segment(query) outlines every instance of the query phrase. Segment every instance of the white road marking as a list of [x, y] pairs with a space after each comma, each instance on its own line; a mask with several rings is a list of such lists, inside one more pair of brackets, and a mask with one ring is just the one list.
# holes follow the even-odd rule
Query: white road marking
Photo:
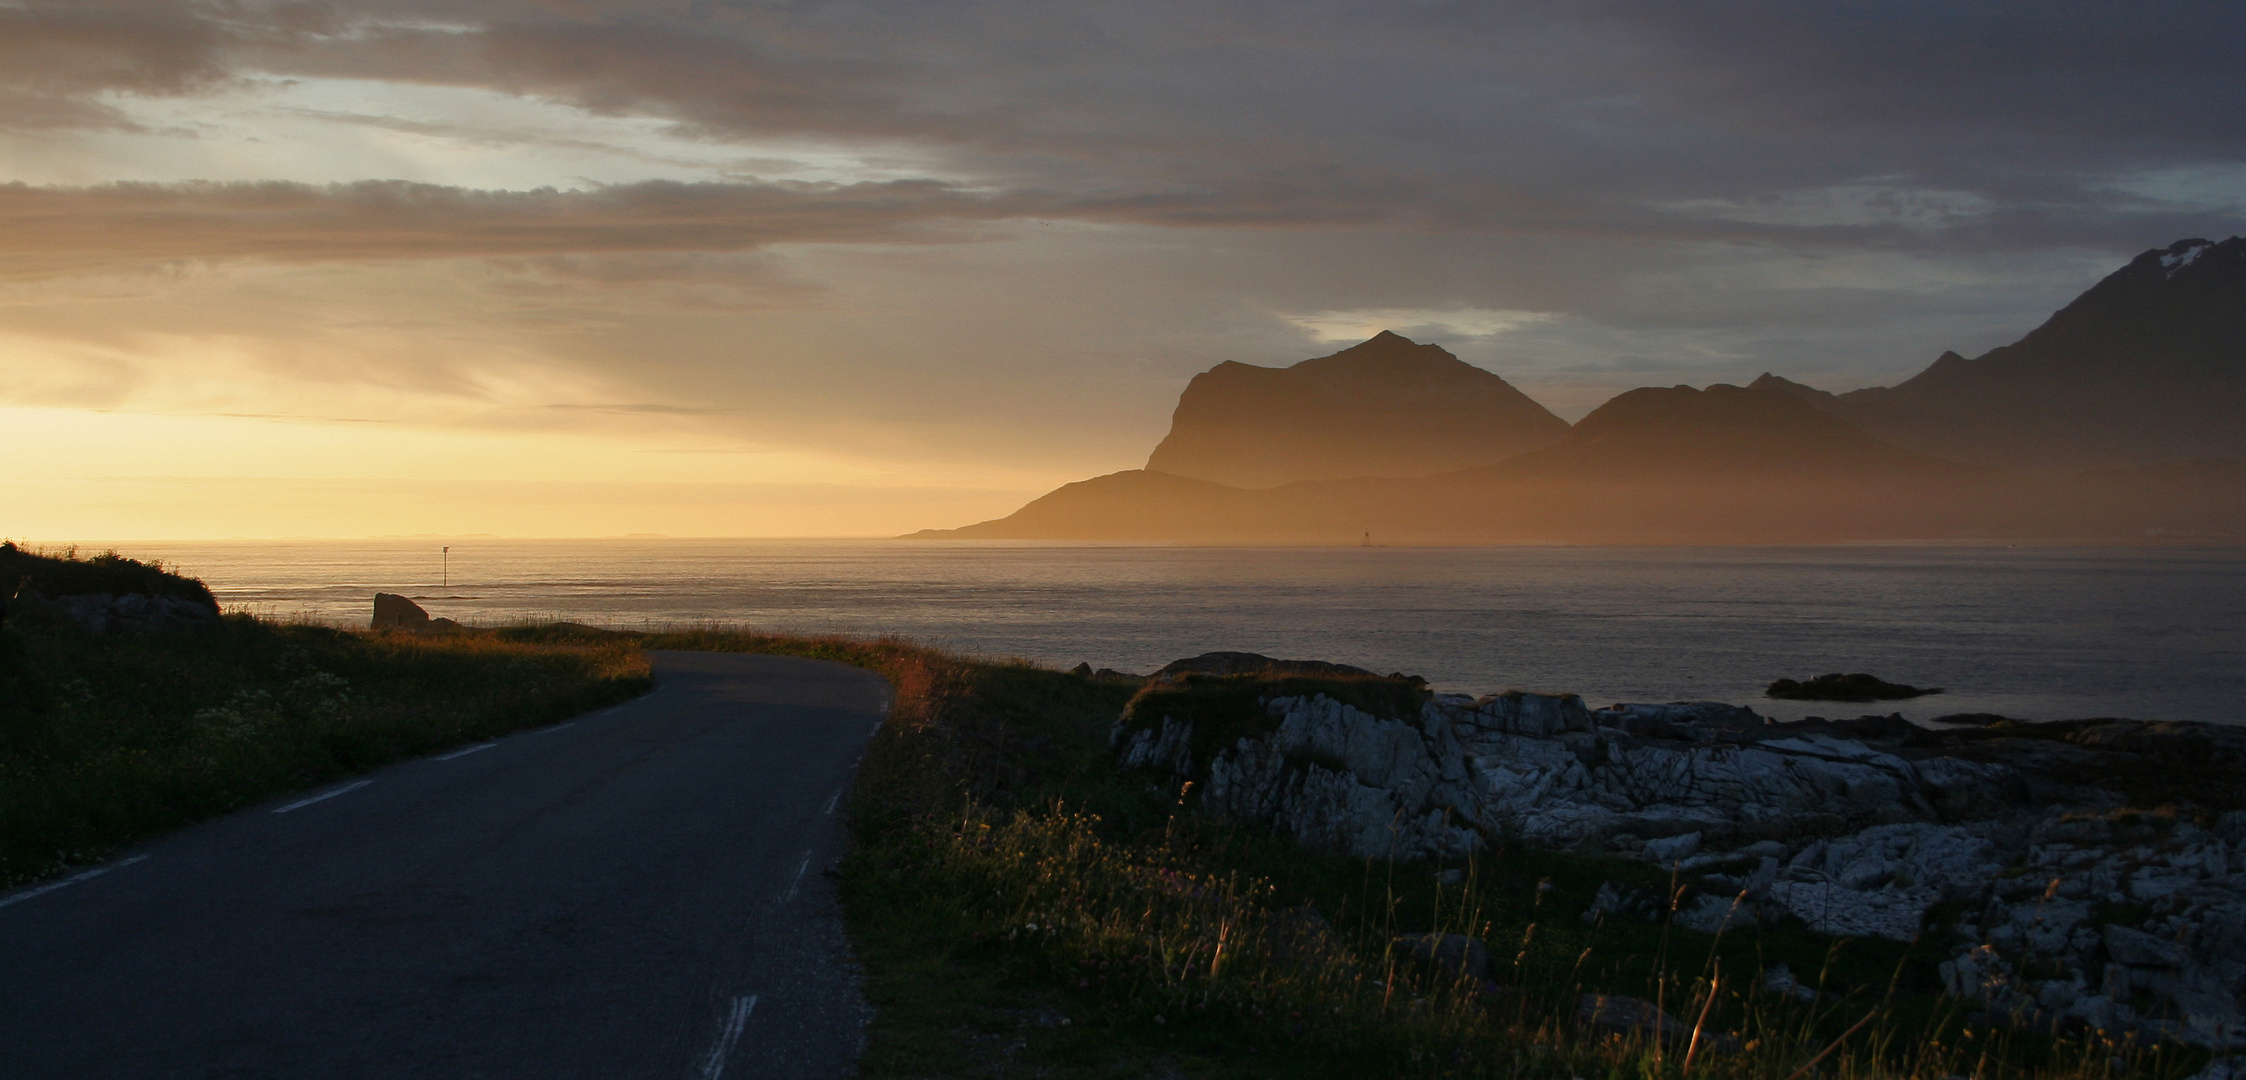
[[371, 784], [373, 780], [359, 780], [301, 800], [276, 809], [272, 812], [276, 814], [287, 813], [346, 793]]
[[734, 998], [727, 1021], [705, 1062], [702, 1072], [703, 1080], [720, 1080], [731, 1052], [745, 1029], [745, 1024], [753, 1010], [758, 999], [757, 995]]
[[525, 733], [533, 735], [537, 734], [548, 733], [576, 725], [578, 721], [569, 721], [530, 731]]
[[5, 907], [100, 875], [121, 867], [128, 866], [145, 860], [147, 855], [136, 855], [109, 865], [85, 871], [62, 880], [22, 892], [0, 900], [0, 907]]
[[497, 744], [494, 742], [487, 742], [438, 756], [433, 760], [442, 761], [447, 761], [491, 748]]
[[823, 815], [832, 815], [836, 808], [843, 793], [844, 789], [838, 788], [834, 795], [830, 799], [823, 812]]
[[792, 881], [783, 898], [782, 903], [792, 902], [798, 894], [802, 881], [812, 857], [812, 852], [807, 851]]

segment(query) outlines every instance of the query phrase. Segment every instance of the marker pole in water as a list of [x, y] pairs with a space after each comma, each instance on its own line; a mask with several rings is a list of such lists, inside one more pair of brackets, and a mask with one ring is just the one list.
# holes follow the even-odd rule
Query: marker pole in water
[[449, 545], [441, 547], [441, 588], [449, 588]]

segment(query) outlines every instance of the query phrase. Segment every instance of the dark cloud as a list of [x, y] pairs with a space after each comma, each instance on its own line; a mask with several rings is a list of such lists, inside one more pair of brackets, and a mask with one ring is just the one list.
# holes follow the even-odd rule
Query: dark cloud
[[319, 186], [279, 182], [119, 184], [67, 189], [0, 184], [0, 245], [15, 276], [28, 276], [179, 260], [269, 259], [287, 261], [338, 261], [518, 256], [597, 252], [700, 252], [744, 250], [781, 242], [846, 243], [930, 241], [952, 238], [935, 227], [957, 221], [1012, 216], [1037, 208], [1034, 200], [982, 197], [926, 181], [838, 185], [645, 182], [580, 191], [479, 191], [396, 180]]
[[[1273, 185], [1254, 191], [1092, 196], [1033, 191], [987, 191], [922, 180], [845, 184], [645, 181], [579, 190], [488, 191], [399, 181], [314, 185], [275, 181], [127, 183], [71, 188], [0, 184], [0, 250], [10, 257], [4, 275], [25, 278], [195, 260], [350, 261], [603, 254], [739, 252], [785, 243], [851, 244], [955, 242], [972, 238], [972, 224], [1043, 219], [1177, 226], [1260, 227], [1364, 222], [1375, 209], [1311, 189]], [[540, 267], [550, 274], [614, 282], [681, 276], [708, 270], [690, 260], [641, 259], [627, 262], [547, 261]]]
[[[193, 94], [238, 74], [327, 75], [484, 87], [603, 113], [662, 117], [694, 137], [904, 141], [922, 149], [943, 174], [1011, 190], [1032, 190], [1138, 220], [1184, 224], [1363, 224], [1759, 243], [1942, 247], [1946, 235], [1963, 244], [2140, 246], [2164, 239], [2196, 210], [2133, 204], [2110, 187], [2116, 174], [2246, 160], [2246, 77], [2232, 52], [2246, 36], [2246, 9], [2233, 2], [1852, 3], [1791, 0], [1387, 3], [901, 2], [602, 3], [597, 0], [378, 0], [324, 4], [215, 0], [0, 7], [0, 88], [16, 126], [117, 126], [128, 122], [100, 94]], [[1985, 199], [1984, 211], [1938, 221], [1746, 220], [1681, 205], [1864, 182], [1875, 177], [1898, 191], [1959, 190]]]
[[1899, 136], [1912, 142], [2001, 139], [2003, 153], [2046, 142], [2078, 156], [2235, 157], [2246, 138], [2246, 80], [2240, 74], [2235, 45], [2246, 38], [2246, 8], [2220, 0], [2163, 0], [2127, 5], [2073, 1], [2024, 5], [1997, 2], [1805, 3], [1795, 0], [1735, 0], [1716, 4], [1629, 4], [1600, 7], [1591, 17], [1616, 14], [1634, 24], [1662, 65], [1690, 95], [1761, 125], [1785, 121], [1787, 130], [1826, 136]]
[[[1548, 340], [1555, 366], [1724, 369], [1917, 365], [1940, 349], [2009, 341], [2123, 257], [2182, 236], [2246, 232], [2246, 190], [2193, 201], [2126, 182], [2169, 169], [2246, 167], [2246, 7], [2226, 3], [1841, 3], [1804, 0], [1268, 3], [1165, 0], [706, 3], [699, 0], [377, 0], [319, 5], [146, 0], [0, 7], [0, 113], [20, 127], [123, 126], [115, 95], [195, 95], [241, 77], [339, 77], [486, 89], [673, 125], [672, 133], [765, 154], [807, 144], [893, 157], [938, 180], [846, 185], [646, 182], [575, 191], [488, 191], [383, 181], [325, 187], [279, 183], [0, 188], [0, 250], [16, 278], [187, 260], [509, 259], [519, 280], [484, 286], [520, 305], [593, 305], [638, 290], [717, 309], [755, 291], [807, 295], [785, 270], [723, 261], [773, 245], [921, 243], [1036, 233], [1040, 221], [1135, 226], [1101, 287], [1137, 272], [1156, 282], [1136, 301], [1168, 315], [1205, 303], [1206, 354], [1182, 347], [1150, 385], [1237, 353], [1241, 322], [1279, 311], [1456, 305], [1571, 315], [1511, 341]], [[353, 113], [327, 120], [472, 143], [510, 142], [490, 127]], [[1162, 254], [1147, 234], [1227, 229], [1226, 238]], [[1056, 339], [1091, 317], [1091, 301], [1039, 334]], [[523, 134], [515, 142], [584, 151], [562, 136]], [[994, 271], [986, 293], [1012, 295], [1024, 286]]]
[[129, 129], [135, 126], [119, 111], [94, 99], [102, 92], [170, 97], [204, 90], [228, 75], [216, 52], [221, 35], [212, 23], [166, 5], [40, 5], [0, 8], [0, 127], [23, 129], [76, 127]]

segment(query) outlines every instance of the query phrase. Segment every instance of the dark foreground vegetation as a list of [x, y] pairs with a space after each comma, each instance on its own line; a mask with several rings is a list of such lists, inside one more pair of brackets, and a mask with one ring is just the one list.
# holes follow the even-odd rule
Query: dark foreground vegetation
[[[1938, 995], [1941, 943], [1826, 939], [1793, 925], [1740, 927], [1716, 938], [1671, 927], [1660, 917], [1679, 884], [1646, 863], [1503, 847], [1469, 862], [1443, 867], [1307, 854], [1288, 841], [1200, 816], [1193, 795], [1115, 768], [1107, 731], [1142, 692], [1140, 681], [965, 660], [898, 641], [768, 635], [718, 629], [643, 635], [554, 626], [437, 635], [361, 633], [229, 617], [197, 631], [97, 636], [37, 606], [16, 606], [0, 631], [0, 880], [20, 882], [78, 864], [167, 829], [418, 753], [551, 721], [631, 695], [647, 684], [646, 648], [756, 652], [835, 660], [878, 670], [897, 687], [896, 707], [870, 747], [849, 801], [853, 846], [836, 874], [877, 1017], [863, 1071], [868, 1077], [1656, 1077], [2181, 1078], [2203, 1066], [2206, 1054], [2111, 1043], [2094, 1033], [2062, 1040], [1990, 1027]], [[1378, 679], [1326, 688], [1353, 696], [1418, 693]], [[1214, 709], [1253, 687], [1197, 676]], [[1583, 914], [1610, 883], [1624, 901], [1589, 922]], [[1639, 1022], [1653, 1012], [1617, 998], [1643, 999], [1672, 1019], [1664, 1029]], [[1772, 993], [1767, 976], [1783, 963], [1799, 981]]]
[[0, 888], [43, 877], [186, 824], [419, 754], [554, 721], [635, 695], [649, 684], [645, 656], [628, 640], [553, 642], [531, 630], [448, 636], [372, 634], [227, 616], [199, 629], [157, 633], [95, 634], [17, 587], [28, 578], [52, 595], [163, 591], [165, 595], [206, 596], [200, 584], [118, 556], [39, 556], [14, 549], [4, 552], [15, 575], [0, 592], [13, 600], [0, 627]]
[[[1288, 841], [1198, 816], [1192, 796], [1116, 771], [1106, 743], [1110, 724], [1132, 705], [1138, 681], [968, 661], [901, 643], [708, 632], [652, 638], [650, 646], [778, 652], [839, 660], [882, 670], [898, 688], [897, 707], [868, 752], [851, 800], [854, 848], [839, 870], [841, 891], [878, 1016], [864, 1070], [867, 1077], [1416, 1076], [1688, 1077], [2183, 1077], [2201, 1067], [2205, 1054], [1993, 1030], [1938, 994], [1942, 944], [1829, 939], [1794, 926], [1743, 927], [1718, 938], [1667, 927], [1658, 912], [1679, 884], [1646, 863], [1508, 848], [1452, 867], [1305, 854]], [[1633, 1023], [1626, 1003], [1585, 1024], [1584, 994], [1620, 995], [1654, 1002], [1674, 1019], [1664, 1034]], [[1470, 935], [1483, 943], [1487, 970], [1468, 977], [1456, 951], [1413, 947], [1427, 933]], [[1588, 922], [1582, 915], [1610, 881], [1636, 908]], [[1782, 963], [1799, 978], [1793, 994], [1770, 992], [1765, 976]], [[1335, 690], [1360, 695], [1400, 692], [1378, 680]]]

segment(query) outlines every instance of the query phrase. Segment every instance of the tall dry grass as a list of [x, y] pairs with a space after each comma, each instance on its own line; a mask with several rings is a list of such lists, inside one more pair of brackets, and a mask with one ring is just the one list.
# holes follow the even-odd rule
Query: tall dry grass
[[[1337, 926], [1311, 910], [1283, 903], [1272, 881], [1212, 863], [1183, 814], [1166, 830], [1128, 842], [1105, 835], [1099, 817], [1057, 804], [1010, 812], [970, 799], [961, 810], [921, 830], [908, 887], [879, 890], [886, 900], [948, 906], [959, 934], [1058, 990], [1075, 1011], [1108, 1028], [1193, 1049], [1225, 1044], [1288, 1075], [1546, 1076], [1795, 1080], [1811, 1075], [1866, 1080], [1960, 1077], [2074, 1080], [2186, 1076], [2205, 1056], [2098, 1037], [2048, 1040], [1962, 1023], [1962, 1005], [1915, 1019], [1894, 1008], [1893, 997], [1805, 1002], [1765, 990], [1758, 979], [1725, 978], [1725, 939], [1678, 933], [1650, 996], [1673, 1026], [1628, 1022], [1638, 1014], [1586, 978], [1593, 958], [1537, 948], [1538, 920], [1511, 940], [1486, 940], [1493, 926], [1473, 874], [1447, 893], [1433, 925], [1398, 926], [1378, 908]], [[1489, 973], [1478, 977], [1413, 952], [1414, 935], [1430, 931], [1483, 938], [1492, 955]], [[1584, 1023], [1591, 1002], [1622, 1013], [1602, 1026]]]

